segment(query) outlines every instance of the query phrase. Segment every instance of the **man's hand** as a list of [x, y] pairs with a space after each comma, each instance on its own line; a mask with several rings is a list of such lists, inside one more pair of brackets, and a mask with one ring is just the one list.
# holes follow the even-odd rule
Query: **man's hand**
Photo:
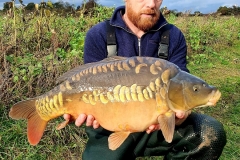
[[[186, 111], [188, 112], [176, 112], [176, 116], [175, 123], [177, 125], [181, 125], [191, 113], [191, 111]], [[149, 134], [154, 131], [159, 130], [161, 129], [159, 124], [155, 124], [157, 125], [152, 125], [145, 131]]]
[[[86, 121], [86, 126], [93, 126], [94, 129], [98, 128], [100, 126], [99, 124], [92, 115], [80, 114], [76, 120], [75, 121], [75, 125], [79, 127], [80, 126]], [[64, 116], [63, 116], [65, 120], [69, 120], [71, 118], [69, 114], [64, 114]]]

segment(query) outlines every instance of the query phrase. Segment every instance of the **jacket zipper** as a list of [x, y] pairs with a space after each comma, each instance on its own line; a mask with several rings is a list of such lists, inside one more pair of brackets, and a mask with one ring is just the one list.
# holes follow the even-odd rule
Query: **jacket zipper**
[[[139, 56], [141, 56], [141, 38], [138, 38], [138, 44]], [[113, 26], [121, 28], [127, 32], [136, 36], [134, 33], [130, 32], [124, 28], [120, 26], [115, 25], [111, 25]], [[158, 31], [164, 26], [168, 24], [169, 23], [166, 23], [161, 26], [156, 30], [150, 30], [153, 31]], [[144, 33], [143, 35], [147, 33], [148, 32]]]
[[138, 46], [139, 52], [139, 56], [141, 56], [141, 38], [138, 38]]

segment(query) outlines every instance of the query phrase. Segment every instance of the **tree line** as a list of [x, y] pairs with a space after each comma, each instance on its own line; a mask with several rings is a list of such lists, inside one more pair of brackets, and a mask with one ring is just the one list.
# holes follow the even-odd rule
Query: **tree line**
[[[97, 0], [83, 0], [82, 4], [78, 6], [73, 5], [75, 4], [70, 4], [69, 2], [65, 2], [62, 0], [56, 1], [58, 2], [53, 3], [49, 0], [46, 2], [43, 1], [38, 4], [36, 3], [31, 2], [26, 5], [24, 4], [22, 0], [19, 0], [20, 4], [21, 5], [17, 8], [24, 8], [25, 12], [30, 13], [28, 12], [33, 12], [35, 11], [37, 6], [41, 7], [48, 8], [49, 10], [57, 12], [62, 14], [63, 13], [67, 14], [68, 13], [75, 13], [80, 10], [85, 14], [86, 14], [93, 11], [94, 7], [96, 7], [100, 5], [101, 4], [98, 4]], [[240, 7], [236, 5], [231, 6], [233, 7], [222, 6], [218, 8], [216, 12], [210, 14], [225, 15], [240, 15]], [[193, 13], [189, 11], [183, 12], [179, 12], [175, 9], [176, 10], [168, 10], [167, 7], [163, 7], [165, 8], [161, 8], [162, 13], [167, 14], [173, 13], [176, 16], [180, 16], [186, 14], [190, 15], [191, 16], [202, 16], [207, 14], [204, 14], [199, 11], [194, 11]], [[9, 11], [13, 7], [15, 0], [12, 0], [12, 1], [4, 3], [2, 12], [6, 12]]]

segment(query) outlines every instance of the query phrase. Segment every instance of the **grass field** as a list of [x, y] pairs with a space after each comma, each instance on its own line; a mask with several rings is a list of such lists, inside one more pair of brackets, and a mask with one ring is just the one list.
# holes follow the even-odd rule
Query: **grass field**
[[[71, 17], [66, 18], [56, 17], [52, 17], [47, 21], [38, 17], [29, 19], [25, 25], [17, 18], [15, 27], [14, 28], [12, 20], [5, 20], [0, 17], [0, 60], [1, 64], [0, 69], [0, 79], [3, 74], [4, 85], [0, 83], [2, 87], [0, 94], [1, 98], [0, 105], [0, 159], [12, 159], [16, 160], [27, 159], [31, 160], [50, 159], [80, 159], [86, 143], [87, 137], [84, 131], [84, 127], [78, 128], [72, 124], [59, 131], [55, 130], [57, 124], [63, 121], [62, 117], [50, 122], [40, 143], [36, 146], [30, 146], [27, 140], [26, 131], [26, 121], [14, 121], [7, 116], [11, 105], [21, 100], [41, 94], [52, 88], [55, 83], [56, 78], [68, 69], [81, 64], [83, 43], [86, 30], [94, 24], [101, 20], [98, 16], [107, 12], [103, 9], [99, 8], [99, 14], [92, 18], [90, 16], [83, 19]], [[184, 33], [188, 46], [188, 67], [192, 74], [200, 77], [208, 82], [208, 83], [218, 87], [222, 93], [222, 97], [217, 106], [199, 109], [193, 111], [207, 114], [217, 119], [223, 124], [227, 134], [227, 144], [219, 160], [236, 160], [240, 159], [240, 57], [240, 19], [236, 17], [175, 17], [171, 16], [167, 19], [172, 23], [176, 24]], [[47, 28], [50, 26], [55, 29], [56, 34]], [[56, 41], [61, 49], [53, 47]], [[41, 19], [42, 25], [35, 27], [29, 26], [36, 26]], [[160, 159], [152, 157], [153, 158], [137, 158], [140, 159]], [[16, 28], [17, 34], [13, 34]], [[38, 27], [42, 28], [39, 33]]]
[[240, 90], [238, 89], [240, 86], [240, 41], [235, 46], [228, 48], [224, 49], [213, 57], [209, 57], [211, 60], [207, 63], [203, 65], [199, 66], [192, 63], [190, 63], [189, 67], [192, 73], [201, 77], [210, 83], [218, 87], [222, 93], [222, 97], [217, 106], [209, 108], [200, 109], [196, 111], [207, 114], [212, 116], [222, 122], [226, 131], [227, 135], [227, 144], [220, 159], [225, 160], [236, 160], [240, 158], [240, 115], [239, 117], [240, 109]]

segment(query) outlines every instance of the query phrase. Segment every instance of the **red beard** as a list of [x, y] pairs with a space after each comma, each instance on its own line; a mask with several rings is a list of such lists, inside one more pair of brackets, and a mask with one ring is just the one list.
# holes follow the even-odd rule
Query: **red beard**
[[[143, 10], [138, 13], [134, 12], [132, 8], [132, 6], [127, 6], [127, 15], [129, 19], [136, 27], [145, 32], [149, 30], [155, 25], [158, 20], [160, 16], [160, 11], [158, 11], [151, 9], [147, 9]], [[149, 17], [141, 17], [141, 13], [142, 14], [152, 15]]]

